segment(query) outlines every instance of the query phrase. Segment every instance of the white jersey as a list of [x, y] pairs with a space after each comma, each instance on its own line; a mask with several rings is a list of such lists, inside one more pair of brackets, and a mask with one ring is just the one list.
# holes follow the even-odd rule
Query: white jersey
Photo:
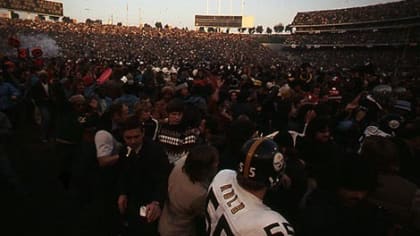
[[272, 210], [262, 202], [263, 201], [247, 191], [239, 185], [236, 179], [237, 172], [230, 170], [221, 170], [215, 177], [209, 188], [206, 210], [206, 215], [207, 235], [214, 236], [226, 235], [227, 236], [233, 235], [248, 236], [271, 236], [269, 235], [283, 236], [294, 235], [294, 228], [280, 214]]

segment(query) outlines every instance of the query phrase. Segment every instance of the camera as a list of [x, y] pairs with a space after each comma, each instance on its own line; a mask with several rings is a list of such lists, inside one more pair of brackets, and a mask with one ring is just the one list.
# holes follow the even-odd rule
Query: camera
[[145, 218], [146, 217], [146, 213], [147, 209], [146, 206], [141, 206], [139, 210], [139, 216]]

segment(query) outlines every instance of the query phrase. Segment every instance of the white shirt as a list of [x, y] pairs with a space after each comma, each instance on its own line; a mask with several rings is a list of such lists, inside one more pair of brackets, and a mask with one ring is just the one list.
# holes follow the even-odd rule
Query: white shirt
[[119, 150], [119, 148], [122, 146], [113, 138], [112, 134], [107, 131], [103, 130], [99, 130], [95, 135], [95, 143], [97, 154], [97, 158], [118, 154]]
[[47, 96], [49, 96], [49, 88], [48, 90], [49, 86], [48, 83], [41, 83], [42, 86]]
[[237, 172], [230, 170], [221, 170], [215, 177], [209, 188], [206, 219], [207, 231], [211, 231], [209, 235], [216, 236], [223, 235], [258, 236], [281, 235], [287, 236], [294, 235], [294, 228], [280, 214], [272, 210], [267, 206], [258, 198], [240, 186], [236, 179]]

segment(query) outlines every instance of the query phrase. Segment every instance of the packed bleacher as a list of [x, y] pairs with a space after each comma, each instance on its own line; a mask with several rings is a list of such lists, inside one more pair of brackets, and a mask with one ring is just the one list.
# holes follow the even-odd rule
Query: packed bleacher
[[419, 17], [420, 7], [420, 3], [416, 0], [405, 0], [396, 2], [360, 7], [332, 10], [328, 10], [305, 12], [299, 12], [295, 17], [291, 25], [324, 25], [333, 24], [354, 23], [374, 21], [394, 20], [402, 18], [415, 17]]
[[323, 58], [317, 61], [325, 66], [336, 61], [340, 66], [351, 67], [351, 61], [375, 61], [377, 65], [383, 68], [389, 68], [389, 65], [393, 65], [397, 68], [412, 68], [408, 70], [417, 70], [419, 59], [418, 54], [420, 39], [418, 35], [420, 24], [420, 19], [418, 15], [419, 1], [400, 1], [362, 7], [298, 13], [291, 25], [293, 29], [292, 34], [285, 38], [284, 44], [286, 52], [297, 55], [301, 58]]
[[[396, 30], [384, 30], [380, 31], [376, 30], [362, 31], [356, 31], [340, 33], [304, 34], [294, 34], [287, 38], [285, 44], [296, 44], [304, 46], [307, 45], [355, 45], [359, 46], [372, 45], [384, 45], [395, 46], [406, 45], [420, 42], [420, 38], [418, 36], [418, 32], [420, 28], [413, 28], [408, 30], [404, 29]], [[396, 33], [397, 30], [400, 33]]]

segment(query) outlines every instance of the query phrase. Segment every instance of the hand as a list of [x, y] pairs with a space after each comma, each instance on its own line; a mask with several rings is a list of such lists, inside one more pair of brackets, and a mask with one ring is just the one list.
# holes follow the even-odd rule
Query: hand
[[316, 189], [318, 187], [317, 182], [314, 178], [308, 178], [307, 181], [308, 186], [306, 187], [312, 190]]
[[311, 122], [309, 121], [312, 121], [317, 115], [315, 111], [313, 110], [308, 110], [305, 116], [305, 123], [307, 123], [307, 124]]
[[118, 200], [118, 206], [120, 213], [120, 214], [124, 214], [127, 208], [127, 204], [128, 200], [127, 195], [119, 195]]
[[351, 102], [353, 103], [348, 103], [345, 108], [345, 111], [350, 112], [357, 108], [359, 106], [357, 105], [359, 104], [355, 103]]
[[290, 187], [292, 183], [292, 181], [290, 177], [285, 174], [283, 174], [280, 179], [280, 182], [283, 187], [287, 189], [290, 188]]
[[152, 222], [156, 220], [160, 217], [161, 213], [161, 209], [159, 203], [160, 202], [154, 201], [150, 203], [146, 206], [146, 215], [147, 221], [148, 223]]
[[367, 112], [363, 110], [359, 110], [359, 112], [358, 110], [355, 116], [355, 120], [358, 122], [360, 122], [366, 117], [367, 113]]
[[222, 77], [218, 77], [216, 80], [216, 88], [219, 89], [222, 87], [225, 81], [220, 78]]
[[98, 101], [95, 99], [91, 99], [89, 105], [93, 110], [97, 110], [98, 108]]

